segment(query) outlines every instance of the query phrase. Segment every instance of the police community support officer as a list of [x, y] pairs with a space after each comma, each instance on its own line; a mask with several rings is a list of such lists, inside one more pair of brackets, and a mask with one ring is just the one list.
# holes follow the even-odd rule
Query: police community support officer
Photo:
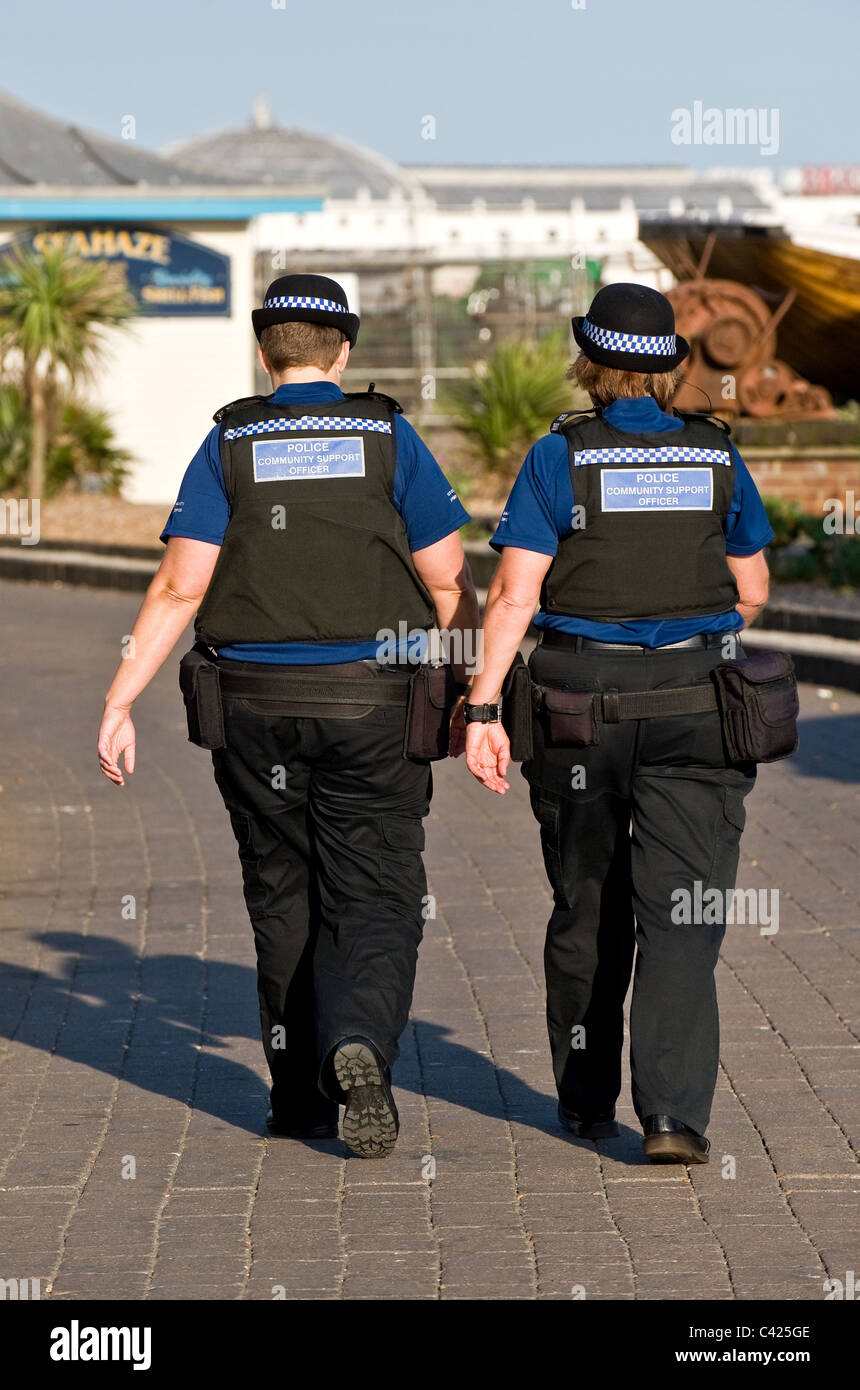
[[673, 891], [733, 887], [747, 795], [754, 781], [754, 766], [728, 766], [716, 711], [634, 718], [611, 693], [594, 702], [588, 692], [650, 692], [710, 683], [709, 670], [722, 660], [744, 656], [734, 633], [758, 614], [768, 595], [768, 571], [762, 550], [774, 536], [750, 475], [723, 428], [704, 417], [679, 417], [666, 411], [689, 345], [675, 334], [673, 307], [660, 293], [636, 284], [614, 284], [598, 292], [586, 317], [572, 320], [581, 354], [568, 373], [591, 395], [597, 411], [560, 417], [528, 453], [492, 543], [503, 555], [490, 591], [485, 619], [483, 673], [474, 681], [467, 717], [467, 765], [488, 788], [504, 794], [510, 748], [496, 709], [500, 686], [539, 601], [539, 643], [530, 660], [531, 679], [544, 690], [544, 712], [534, 723], [534, 756], [523, 764], [554, 898], [545, 951], [549, 1030], [562, 1125], [581, 1138], [614, 1137], [623, 1032], [623, 1005], [638, 944], [630, 1021], [632, 1093], [647, 1156], [656, 1161], [707, 1162], [707, 1128], [718, 1066], [718, 1025], [714, 973], [724, 926], [675, 924]]
[[356, 1155], [384, 1156], [394, 1145], [399, 1123], [389, 1081], [411, 1000], [427, 890], [421, 854], [431, 788], [430, 763], [403, 757], [410, 667], [377, 663], [378, 633], [429, 629], [435, 623], [453, 633], [478, 626], [477, 601], [457, 530], [469, 517], [426, 447], [389, 398], [369, 392], [346, 397], [338, 385], [360, 326], [339, 284], [319, 275], [286, 275], [273, 282], [253, 319], [262, 365], [272, 380], [273, 395], [236, 401], [216, 413], [217, 424], [189, 465], [163, 536], [168, 548], [133, 629], [135, 660], [121, 662], [106, 699], [99, 748], [102, 770], [121, 786], [120, 755], [133, 772], [135, 738], [129, 710], [196, 612], [197, 647], [183, 662], [190, 726], [213, 753], [214, 772], [238, 842], [246, 902], [255, 935], [263, 1041], [272, 1077], [269, 1127], [274, 1133], [317, 1138], [337, 1135], [338, 1102], [346, 1103], [343, 1136]]

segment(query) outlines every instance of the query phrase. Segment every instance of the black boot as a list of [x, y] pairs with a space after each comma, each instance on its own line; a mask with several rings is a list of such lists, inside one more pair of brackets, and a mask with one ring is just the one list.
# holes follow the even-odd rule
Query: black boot
[[593, 1140], [618, 1137], [620, 1132], [615, 1117], [615, 1107], [605, 1113], [585, 1117], [566, 1109], [560, 1101], [558, 1107], [558, 1118], [563, 1127], [578, 1138]]
[[650, 1161], [661, 1163], [708, 1163], [710, 1144], [707, 1139], [671, 1116], [654, 1114], [644, 1118], [643, 1152]]

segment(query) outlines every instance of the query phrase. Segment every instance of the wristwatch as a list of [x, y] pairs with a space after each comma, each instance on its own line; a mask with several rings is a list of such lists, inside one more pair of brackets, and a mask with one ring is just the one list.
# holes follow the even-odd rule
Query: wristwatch
[[463, 707], [464, 713], [464, 720], [467, 725], [473, 723], [494, 723], [501, 722], [502, 707], [500, 702], [489, 704], [473, 704], [465, 702]]

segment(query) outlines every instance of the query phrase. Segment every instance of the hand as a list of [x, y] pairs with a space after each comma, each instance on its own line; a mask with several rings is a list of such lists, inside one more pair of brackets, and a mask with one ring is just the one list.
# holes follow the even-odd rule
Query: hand
[[452, 713], [449, 726], [449, 748], [448, 753], [450, 757], [457, 758], [466, 750], [466, 729], [464, 713], [464, 706], [469, 696], [468, 690], [456, 700]]
[[99, 731], [98, 746], [100, 768], [106, 777], [117, 785], [124, 786], [125, 782], [119, 766], [119, 757], [124, 754], [125, 769], [128, 774], [133, 774], [135, 763], [135, 732], [128, 708], [106, 706]]
[[488, 789], [503, 796], [509, 789], [509, 783], [503, 779], [510, 762], [510, 745], [508, 737], [501, 723], [471, 723], [466, 728], [466, 762], [471, 773]]

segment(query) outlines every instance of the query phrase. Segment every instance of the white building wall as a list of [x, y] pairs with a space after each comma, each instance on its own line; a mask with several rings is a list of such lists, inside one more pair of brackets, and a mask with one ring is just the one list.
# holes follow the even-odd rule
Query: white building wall
[[446, 262], [479, 262], [486, 259], [567, 258], [579, 254], [605, 261], [605, 279], [633, 278], [663, 288], [673, 281], [657, 259], [637, 239], [637, 214], [632, 201], [612, 210], [590, 211], [575, 203], [568, 209], [544, 211], [529, 203], [508, 208], [488, 208], [480, 198], [464, 209], [440, 210], [432, 200], [393, 198], [386, 200], [327, 200], [322, 212], [310, 215], [268, 214], [257, 219], [253, 231], [255, 247], [271, 255], [273, 276], [288, 270], [290, 253], [330, 251], [334, 254], [402, 254]]
[[[186, 466], [212, 426], [212, 413], [227, 401], [253, 393], [256, 344], [250, 318], [253, 301], [253, 240], [247, 225], [162, 222], [158, 225], [230, 257], [232, 310], [229, 316], [181, 317], [136, 317], [127, 329], [106, 332], [103, 356], [92, 380], [79, 382], [78, 393], [108, 412], [117, 445], [132, 454], [124, 495], [131, 501], [169, 505], [174, 501]], [[7, 223], [0, 232], [0, 240], [7, 240], [33, 227], [31, 222]]]
[[109, 333], [103, 368], [87, 394], [110, 412], [117, 442], [134, 456], [124, 493], [131, 501], [170, 504], [175, 499], [185, 468], [211, 428], [213, 411], [228, 401], [253, 392], [255, 345], [250, 316], [253, 303], [253, 249], [247, 227], [165, 224], [172, 231], [229, 256], [231, 265], [231, 316], [137, 318], [127, 331]]
[[778, 198], [775, 204], [779, 219], [793, 238], [803, 245], [837, 255], [856, 259], [860, 254], [860, 194], [819, 196], [787, 194]]

